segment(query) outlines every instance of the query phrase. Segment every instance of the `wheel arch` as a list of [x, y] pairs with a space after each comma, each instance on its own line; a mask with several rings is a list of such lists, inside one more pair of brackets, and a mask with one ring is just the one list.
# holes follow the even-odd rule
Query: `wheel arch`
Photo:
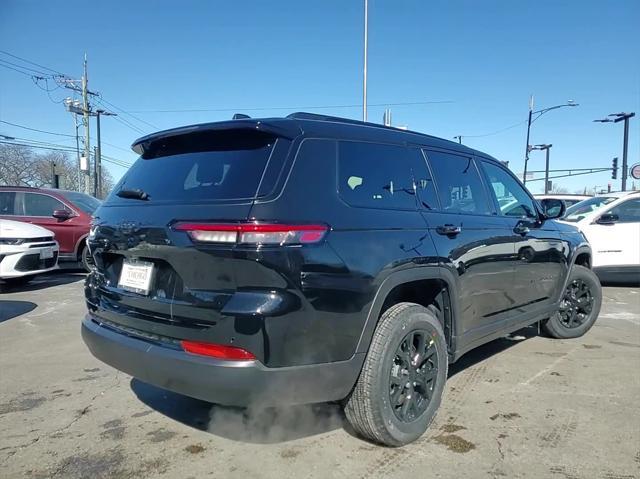
[[74, 253], [76, 258], [79, 260], [81, 259], [80, 256], [82, 251], [85, 246], [86, 248], [86, 240], [88, 236], [88, 233], [87, 233], [83, 235], [76, 241], [75, 249]]
[[[457, 290], [452, 274], [444, 268], [436, 266], [426, 266], [413, 268], [392, 273], [384, 279], [377, 291], [368, 313], [356, 350], [357, 354], [367, 352], [379, 319], [386, 309], [399, 302], [414, 302], [426, 307], [435, 303], [438, 310], [437, 315], [443, 327], [445, 334], [450, 356], [455, 350], [455, 339], [459, 332], [456, 318], [458, 317]], [[419, 289], [427, 287], [425, 291]]]

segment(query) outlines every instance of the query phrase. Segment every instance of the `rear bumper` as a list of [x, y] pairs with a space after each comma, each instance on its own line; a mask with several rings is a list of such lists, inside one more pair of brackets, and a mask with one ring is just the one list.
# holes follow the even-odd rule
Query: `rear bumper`
[[334, 401], [343, 399], [349, 394], [360, 372], [364, 359], [364, 354], [357, 354], [348, 361], [279, 368], [268, 368], [258, 361], [224, 361], [190, 354], [118, 333], [93, 321], [89, 314], [82, 323], [82, 338], [94, 356], [109, 365], [147, 383], [188, 396], [223, 405], [246, 407], [253, 404], [268, 405], [287, 405]]

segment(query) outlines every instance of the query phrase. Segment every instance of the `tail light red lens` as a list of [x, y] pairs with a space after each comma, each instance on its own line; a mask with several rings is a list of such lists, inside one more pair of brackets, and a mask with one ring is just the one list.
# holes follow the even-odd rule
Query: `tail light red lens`
[[211, 243], [270, 245], [310, 244], [320, 242], [329, 230], [328, 225], [314, 224], [310, 225], [300, 224], [264, 224], [252, 223], [230, 224], [195, 223], [180, 222], [174, 225], [173, 229], [179, 231], [186, 231], [193, 241]]
[[256, 358], [252, 353], [241, 348], [231, 346], [208, 343], [190, 341], [181, 341], [181, 345], [184, 351], [192, 354], [211, 357], [223, 360], [255, 360]]

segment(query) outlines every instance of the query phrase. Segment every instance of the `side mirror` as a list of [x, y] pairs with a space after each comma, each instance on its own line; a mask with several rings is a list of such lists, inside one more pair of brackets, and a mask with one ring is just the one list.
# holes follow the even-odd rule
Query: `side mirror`
[[60, 210], [54, 210], [52, 214], [53, 217], [58, 219], [63, 220], [69, 219], [72, 215], [73, 214], [69, 211], [64, 209]]
[[596, 224], [608, 225], [616, 223], [619, 219], [619, 216], [615, 214], [610, 213], [606, 213], [602, 215], [596, 220]]
[[546, 198], [539, 201], [546, 219], [555, 219], [560, 218], [565, 215], [566, 210], [566, 206], [564, 201], [558, 199], [552, 198]]

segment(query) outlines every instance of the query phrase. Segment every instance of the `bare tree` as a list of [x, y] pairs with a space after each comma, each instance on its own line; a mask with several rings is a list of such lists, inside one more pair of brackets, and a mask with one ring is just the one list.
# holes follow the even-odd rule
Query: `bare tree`
[[[75, 191], [83, 191], [79, 181], [76, 160], [69, 158], [67, 152], [51, 151], [41, 154], [36, 154], [33, 149], [24, 146], [4, 144], [0, 144], [0, 185], [43, 187], [53, 187], [53, 168], [55, 164], [55, 173], [59, 176], [60, 188]], [[107, 169], [102, 168], [103, 198], [109, 193], [115, 184], [113, 178]]]
[[553, 184], [551, 189], [550, 192], [550, 193], [555, 194], [568, 194], [569, 192], [568, 188], [567, 188], [563, 186]]

